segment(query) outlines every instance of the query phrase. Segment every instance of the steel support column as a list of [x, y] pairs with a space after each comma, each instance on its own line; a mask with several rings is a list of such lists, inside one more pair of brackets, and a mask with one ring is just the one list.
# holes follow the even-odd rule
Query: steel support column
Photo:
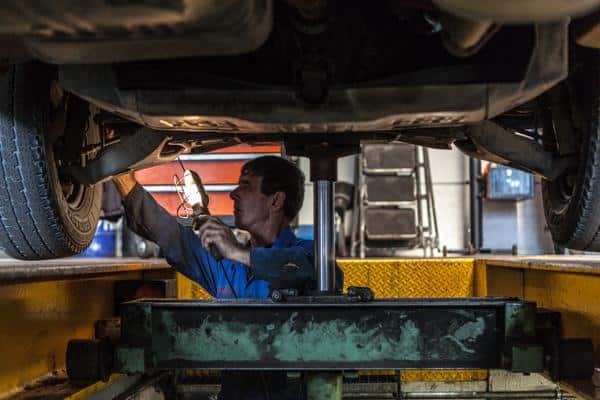
[[325, 154], [312, 155], [310, 158], [310, 178], [314, 183], [314, 225], [315, 239], [314, 243], [315, 265], [315, 275], [318, 292], [325, 294], [333, 294], [335, 291], [335, 256], [334, 233], [334, 219], [333, 186], [337, 178], [337, 156], [334, 154]]
[[314, 184], [314, 222], [315, 236], [314, 247], [317, 289], [321, 292], [333, 292], [335, 288], [335, 258], [333, 208], [333, 181], [327, 180], [317, 180]]
[[313, 141], [300, 140], [296, 137], [289, 137], [285, 139], [286, 154], [307, 157], [310, 161], [310, 179], [314, 184], [314, 225], [315, 239], [314, 244], [316, 289], [321, 294], [334, 294], [336, 290], [335, 285], [335, 272], [336, 268], [334, 239], [335, 235], [333, 194], [334, 190], [334, 183], [337, 179], [337, 162], [338, 158], [359, 152], [359, 143], [348, 139], [346, 135], [341, 136], [331, 136], [317, 144]]
[[469, 167], [470, 214], [470, 243], [472, 252], [477, 253], [481, 249], [482, 243], [482, 202], [480, 188], [481, 161], [471, 157]]

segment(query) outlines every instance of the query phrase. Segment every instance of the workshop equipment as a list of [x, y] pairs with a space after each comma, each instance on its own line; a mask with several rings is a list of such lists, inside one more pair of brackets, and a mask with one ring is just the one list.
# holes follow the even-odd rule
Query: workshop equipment
[[359, 188], [356, 194], [356, 210], [358, 214], [354, 219], [352, 243], [352, 254], [360, 257], [393, 256], [397, 251], [417, 248], [422, 248], [426, 257], [428, 248], [432, 254], [434, 248], [439, 248], [437, 219], [429, 161], [428, 150], [424, 147], [403, 143], [389, 143], [385, 144], [365, 144], [361, 145], [357, 171]]

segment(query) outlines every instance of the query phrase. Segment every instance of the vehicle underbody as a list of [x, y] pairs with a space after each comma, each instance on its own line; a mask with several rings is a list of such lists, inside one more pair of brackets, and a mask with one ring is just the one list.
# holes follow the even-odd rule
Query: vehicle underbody
[[[71, 193], [73, 186], [89, 187], [121, 173], [174, 160], [179, 154], [204, 152], [238, 143], [293, 142], [359, 143], [365, 141], [403, 141], [436, 148], [457, 147], [470, 156], [516, 167], [543, 177], [547, 182], [572, 181], [581, 165], [581, 130], [585, 105], [578, 91], [584, 72], [593, 76], [600, 46], [597, 0], [582, 0], [568, 4], [530, 0], [521, 5], [498, 1], [470, 2], [461, 0], [401, 1], [229, 0], [215, 3], [204, 0], [82, 2], [63, 0], [50, 7], [9, 1], [0, 6], [0, 41], [9, 77], [12, 64], [31, 62], [48, 77], [50, 92], [59, 94], [53, 101], [54, 118], [63, 125], [42, 135], [58, 160], [57, 173], [63, 192]], [[96, 140], [86, 139], [87, 131], [76, 128], [93, 124], [99, 128]], [[558, 107], [570, 115], [557, 117]], [[586, 247], [566, 239], [559, 242]]]
[[[238, 142], [284, 141], [294, 135], [313, 136], [339, 134], [350, 141], [379, 139], [407, 141], [437, 147], [449, 148], [453, 142], [468, 140], [470, 128], [531, 100], [566, 77], [568, 68], [567, 25], [564, 21], [525, 27], [511, 27], [500, 33], [476, 56], [460, 59], [448, 53], [437, 36], [420, 36], [404, 27], [413, 37], [406, 41], [383, 41], [395, 29], [403, 29], [401, 23], [394, 19], [383, 33], [374, 23], [381, 15], [373, 16], [370, 24], [359, 13], [349, 16], [322, 33], [323, 39], [281, 31], [276, 23], [270, 40], [256, 52], [246, 55], [213, 58], [203, 57], [176, 60], [133, 62], [114, 64], [61, 65], [58, 69], [58, 79], [62, 87], [110, 113], [107, 118], [113, 126], [121, 120], [150, 128], [160, 136], [172, 157], [176, 156], [173, 145], [179, 146], [179, 151], [201, 152], [221, 142], [223, 146]], [[517, 165], [547, 177], [561, 173], [548, 171], [551, 156], [541, 165], [524, 165], [515, 159]], [[515, 113], [522, 126], [533, 129], [533, 111], [525, 107]], [[346, 49], [337, 49], [335, 44], [346, 34], [358, 36]], [[358, 33], [344, 32], [344, 28], [363, 23], [363, 44]]]

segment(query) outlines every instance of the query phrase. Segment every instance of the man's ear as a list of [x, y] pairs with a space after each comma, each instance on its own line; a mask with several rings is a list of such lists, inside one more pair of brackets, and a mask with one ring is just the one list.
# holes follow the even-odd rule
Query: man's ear
[[274, 193], [271, 205], [275, 210], [283, 210], [285, 202], [286, 196], [287, 195], [283, 192], [279, 191]]

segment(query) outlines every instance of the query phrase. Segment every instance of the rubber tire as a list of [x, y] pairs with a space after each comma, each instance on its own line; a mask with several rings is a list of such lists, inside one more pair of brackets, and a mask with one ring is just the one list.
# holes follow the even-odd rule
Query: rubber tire
[[7, 255], [18, 259], [35, 260], [56, 258], [74, 255], [86, 249], [94, 236], [100, 212], [102, 192], [101, 185], [83, 188], [81, 199], [77, 204], [69, 204], [63, 194], [52, 148], [45, 140], [50, 118], [50, 89], [52, 70], [47, 66], [35, 62], [12, 66], [0, 79], [0, 246]]
[[[600, 127], [599, 123], [600, 113], [600, 50], [581, 50], [583, 61], [582, 68], [575, 74], [582, 74], [574, 77], [585, 84], [573, 85], [576, 99], [570, 99], [581, 111], [580, 130], [575, 131], [581, 139], [580, 143], [578, 167], [574, 174], [574, 184], [570, 200], [563, 199], [560, 194], [560, 178], [553, 181], [542, 180], [542, 191], [546, 221], [555, 243], [558, 247], [587, 251], [600, 251], [600, 208], [597, 203], [600, 199]], [[544, 131], [551, 129], [549, 125], [545, 122]], [[543, 120], [548, 121], [548, 115], [542, 115]], [[562, 90], [558, 87], [552, 90]], [[578, 124], [571, 124], [574, 128]]]

